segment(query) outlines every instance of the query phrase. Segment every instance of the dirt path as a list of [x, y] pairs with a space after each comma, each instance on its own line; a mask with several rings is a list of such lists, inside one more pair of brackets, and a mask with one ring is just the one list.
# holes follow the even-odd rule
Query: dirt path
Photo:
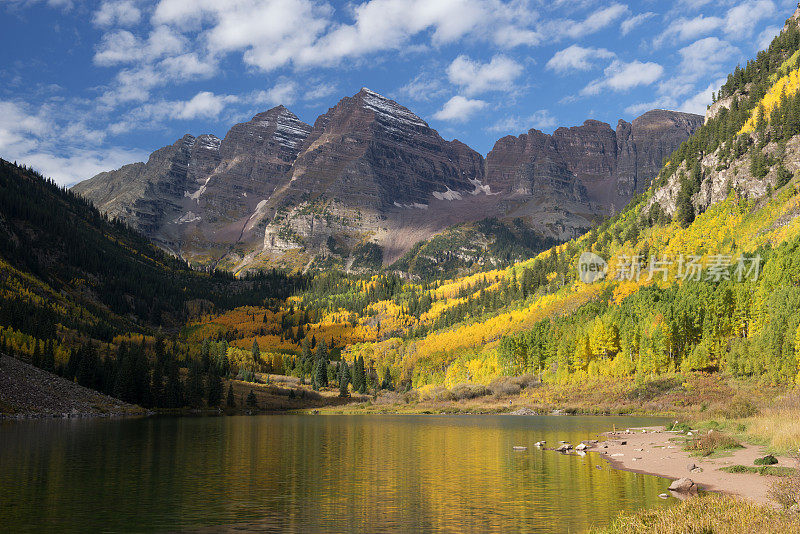
[[[690, 478], [703, 490], [714, 491], [742, 496], [762, 504], [774, 504], [768, 496], [768, 490], [776, 477], [749, 473], [726, 473], [719, 469], [733, 465], [754, 466], [753, 461], [758, 457], [766, 455], [761, 446], [747, 445], [742, 449], [731, 451], [729, 455], [713, 458], [692, 457], [688, 451], [684, 451], [682, 444], [671, 439], [680, 434], [667, 431], [662, 427], [647, 427], [606, 433], [606, 439], [591, 447], [587, 451], [597, 452], [607, 459], [614, 468], [635, 472], [655, 475], [671, 479], [686, 477]], [[780, 466], [795, 467], [791, 458], [778, 457]], [[688, 469], [692, 465], [699, 467], [702, 471]]]

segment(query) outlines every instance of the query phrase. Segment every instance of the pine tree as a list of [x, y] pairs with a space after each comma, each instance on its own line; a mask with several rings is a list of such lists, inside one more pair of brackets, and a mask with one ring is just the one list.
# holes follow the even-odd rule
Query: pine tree
[[209, 407], [218, 407], [222, 400], [223, 390], [223, 386], [221, 378], [217, 373], [212, 371], [208, 376], [207, 403]]
[[235, 398], [233, 390], [232, 383], [229, 383], [227, 394], [226, 404], [228, 408], [235, 408], [236, 406]]
[[249, 407], [253, 408], [257, 408], [257, 399], [252, 389], [251, 389], [246, 399], [246, 405]]
[[349, 395], [348, 387], [350, 380], [350, 372], [348, 364], [343, 360], [338, 363], [338, 375], [337, 377], [340, 397], [348, 397]]
[[328, 366], [328, 360], [327, 345], [324, 339], [318, 343], [316, 354], [316, 361], [314, 369], [314, 381], [317, 387], [328, 387], [328, 374], [327, 370]]
[[357, 362], [358, 360], [358, 376], [359, 382], [358, 387], [358, 391], [363, 394], [366, 393], [368, 387], [363, 356], [359, 356]]
[[252, 357], [255, 364], [259, 364], [260, 362], [260, 349], [258, 344], [256, 340], [253, 341], [252, 352]]

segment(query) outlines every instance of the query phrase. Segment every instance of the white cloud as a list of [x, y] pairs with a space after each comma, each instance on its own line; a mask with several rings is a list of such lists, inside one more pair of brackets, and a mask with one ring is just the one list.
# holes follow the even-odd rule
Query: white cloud
[[188, 120], [194, 119], [202, 117], [209, 118], [218, 117], [228, 102], [236, 101], [236, 97], [215, 95], [216, 94], [206, 91], [202, 91], [186, 102], [177, 102], [171, 114], [173, 118]]
[[770, 0], [748, 0], [729, 10], [725, 18], [725, 31], [729, 34], [741, 38], [751, 36], [757, 23], [764, 19], [770, 17], [775, 14], [776, 10], [774, 3]]
[[557, 72], [562, 73], [572, 70], [578, 70], [585, 71], [593, 68], [592, 60], [597, 59], [609, 59], [617, 56], [612, 52], [603, 48], [587, 48], [577, 45], [573, 45], [558, 52], [547, 62], [546, 67]]
[[[183, 31], [199, 32], [199, 45], [215, 53], [241, 52], [246, 63], [268, 72], [291, 63], [294, 67], [331, 66], [345, 59], [357, 59], [376, 52], [405, 49], [413, 37], [423, 35], [435, 46], [452, 43], [468, 36], [506, 48], [540, 44], [544, 38], [541, 28], [537, 27], [538, 15], [527, 0], [369, 0], [350, 7], [350, 22], [338, 22], [333, 18], [334, 10], [329, 4], [312, 0], [276, 0], [269, 2], [257, 2], [253, 0], [161, 0], [156, 7], [152, 20], [156, 24], [166, 24]], [[583, 22], [557, 25], [560, 33], [564, 27], [578, 26], [588, 33], [604, 27], [622, 14], [626, 8], [619, 3], [599, 10]]]
[[624, 36], [631, 32], [631, 31], [645, 22], [656, 15], [656, 13], [650, 12], [646, 12], [628, 18], [622, 22], [620, 26], [622, 35]]
[[581, 91], [582, 96], [599, 94], [602, 90], [607, 89], [614, 91], [625, 91], [637, 86], [651, 84], [659, 79], [663, 74], [664, 70], [662, 66], [653, 62], [641, 62], [637, 60], [628, 63], [616, 60], [605, 69], [603, 77], [592, 82]]
[[123, 0], [121, 1], [104, 1], [96, 12], [93, 18], [93, 23], [98, 26], [103, 27], [109, 27], [114, 25], [121, 26], [129, 26], [137, 24], [141, 18], [141, 13], [131, 0]]
[[767, 49], [773, 40], [780, 32], [782, 28], [775, 26], [769, 26], [760, 33], [756, 39], [756, 49], [760, 51]]
[[119, 30], [104, 34], [94, 56], [94, 64], [101, 66], [111, 66], [119, 64], [129, 64], [144, 61], [152, 61], [167, 55], [174, 55], [183, 52], [187, 45], [186, 38], [165, 26], [158, 26], [150, 34], [147, 40], [143, 42], [128, 30]]
[[487, 102], [476, 99], [469, 99], [460, 95], [452, 97], [448, 102], [446, 102], [441, 110], [434, 114], [434, 118], [445, 121], [460, 122], [467, 122], [473, 115], [487, 106]]
[[18, 158], [18, 162], [27, 164], [40, 172], [45, 176], [53, 179], [60, 185], [71, 186], [78, 182], [92, 177], [101, 172], [119, 168], [128, 163], [147, 160], [147, 152], [139, 150], [132, 150], [118, 148], [104, 149], [82, 149], [74, 151], [67, 157], [49, 152], [33, 152], [22, 155]]
[[719, 75], [728, 61], [739, 53], [738, 49], [727, 42], [715, 37], [708, 37], [697, 41], [679, 50], [681, 58], [680, 71], [682, 76], [692, 80], [704, 76], [715, 76]]
[[280, 105], [290, 105], [295, 102], [298, 90], [297, 84], [293, 81], [286, 79], [282, 79], [271, 88], [267, 90], [261, 91], [256, 94], [253, 99], [255, 103], [268, 105], [272, 107]]
[[61, 127], [56, 119], [61, 118], [58, 110], [45, 103], [38, 110], [19, 102], [0, 101], [0, 153], [5, 159], [29, 165], [62, 185], [69, 185], [90, 177], [104, 170], [118, 167], [125, 163], [141, 160], [146, 155], [140, 151], [115, 148], [109, 149], [87, 148], [84, 144], [95, 145], [103, 141], [104, 133], [93, 130], [79, 118], [73, 118], [66, 127]]
[[508, 117], [497, 122], [488, 128], [488, 131], [496, 133], [510, 133], [522, 131], [527, 131], [532, 128], [543, 130], [548, 130], [554, 128], [557, 124], [556, 118], [552, 116], [549, 111], [544, 109], [536, 111], [533, 115], [526, 117]]
[[213, 76], [217, 71], [217, 67], [216, 63], [210, 60], [201, 60], [196, 53], [188, 53], [177, 56], [169, 57], [160, 62], [159, 66], [164, 72], [168, 72], [171, 79], [188, 79], [207, 78]]
[[654, 41], [654, 46], [659, 47], [668, 42], [687, 41], [713, 32], [722, 27], [725, 23], [722, 18], [711, 16], [707, 17], [701, 14], [694, 18], [690, 19], [681, 17], [673, 21], [669, 25]]
[[443, 95], [445, 91], [444, 84], [441, 80], [426, 73], [421, 73], [405, 85], [399, 88], [396, 92], [399, 97], [415, 101], [422, 102], [429, 101]]
[[310, 87], [303, 95], [303, 100], [312, 101], [322, 99], [333, 95], [337, 89], [337, 85], [334, 83], [327, 83], [321, 82], [314, 86]]
[[705, 114], [708, 105], [712, 104], [712, 93], [714, 92], [724, 84], [726, 80], [722, 78], [710, 83], [707, 87], [691, 97], [685, 100], [678, 108], [681, 111], [699, 114], [701, 115]]
[[472, 60], [465, 55], [459, 55], [450, 65], [447, 70], [449, 80], [454, 84], [463, 88], [465, 94], [471, 96], [490, 91], [509, 91], [513, 86], [513, 82], [523, 71], [522, 66], [511, 58], [501, 55], [494, 56], [489, 63], [482, 63]]
[[580, 22], [568, 21], [565, 23], [557, 23], [563, 33], [568, 36], [574, 38], [580, 38], [598, 31], [608, 26], [625, 15], [629, 11], [626, 5], [615, 3], [607, 7], [602, 8], [590, 14], [587, 18]]
[[128, 63], [138, 60], [141, 56], [142, 45], [138, 38], [129, 31], [125, 30], [120, 30], [115, 32], [104, 34], [94, 58], [94, 64], [101, 66], [111, 66], [122, 63]]

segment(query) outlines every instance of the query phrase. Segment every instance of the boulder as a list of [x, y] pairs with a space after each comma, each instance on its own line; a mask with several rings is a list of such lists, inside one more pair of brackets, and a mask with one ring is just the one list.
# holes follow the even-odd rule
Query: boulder
[[691, 472], [692, 471], [697, 467], [694, 463], [691, 463], [687, 465], [687, 471]]
[[555, 449], [558, 452], [567, 452], [572, 449], [572, 445], [571, 445], [567, 443], [561, 445]]
[[698, 488], [696, 484], [689, 478], [684, 477], [679, 479], [672, 482], [668, 489], [679, 493], [695, 494], [698, 492]]
[[580, 451], [582, 451], [588, 448], [586, 444], [584, 443], [579, 443], [575, 448], [575, 450]]

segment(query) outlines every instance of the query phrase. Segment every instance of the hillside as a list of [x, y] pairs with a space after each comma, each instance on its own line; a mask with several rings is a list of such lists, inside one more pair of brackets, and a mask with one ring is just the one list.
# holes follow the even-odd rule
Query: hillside
[[[281, 344], [271, 345], [285, 354], [286, 373], [304, 374], [302, 344], [321, 341], [340, 350], [348, 362], [365, 362], [372, 387], [389, 384], [397, 388], [453, 387], [463, 383], [488, 384], [505, 376], [532, 375], [542, 382], [565, 386], [595, 381], [627, 382], [683, 373], [702, 373], [784, 387], [794, 383], [798, 375], [798, 323], [800, 255], [800, 199], [796, 176], [800, 168], [800, 125], [796, 111], [800, 32], [794, 17], [769, 47], [743, 69], [736, 69], [718, 95], [718, 102], [709, 111], [704, 126], [672, 154], [651, 188], [635, 198], [623, 211], [582, 236], [509, 267], [442, 282], [408, 283], [388, 276], [354, 277], [332, 274], [318, 276], [307, 291], [289, 301], [292, 313], [278, 314]], [[194, 333], [229, 332], [232, 344], [245, 348], [254, 341], [269, 346], [272, 339], [230, 315], [207, 316]], [[590, 251], [606, 261], [605, 277], [591, 284], [579, 281], [580, 257]], [[425, 256], [419, 252], [402, 261], [418, 262]], [[247, 312], [258, 317], [257, 308]]]
[[[8, 353], [34, 365], [126, 401], [146, 406], [183, 403], [181, 369], [190, 367], [185, 354], [188, 349], [169, 337], [189, 319], [214, 310], [223, 310], [249, 304], [262, 304], [283, 299], [304, 286], [305, 280], [273, 272], [238, 280], [226, 273], [199, 273], [153, 246], [148, 239], [117, 221], [110, 221], [84, 199], [29, 170], [0, 159], [0, 352]], [[208, 373], [208, 365], [195, 374]], [[168, 389], [173, 399], [166, 400]]]
[[[606, 123], [591, 120], [578, 127], [556, 129], [551, 136], [534, 129], [518, 137], [501, 138], [486, 158], [457, 140], [446, 141], [420, 117], [396, 102], [365, 88], [351, 97], [345, 97], [309, 126], [281, 105], [232, 127], [223, 140], [210, 135], [187, 136], [151, 154], [148, 161], [105, 172], [74, 186], [72, 190], [88, 199], [109, 217], [120, 218], [164, 249], [200, 267], [221, 267], [238, 273], [271, 265], [305, 270], [338, 268], [351, 272], [374, 272], [382, 266], [409, 270], [406, 274], [443, 277], [469, 272], [474, 267], [507, 266], [521, 251], [499, 247], [507, 233], [537, 234], [523, 239], [526, 255], [535, 254], [552, 244], [580, 235], [596, 221], [622, 208], [635, 194], [647, 188], [667, 155], [700, 126], [701, 116], [661, 110], [650, 111], [630, 122], [620, 120], [615, 131]], [[437, 248], [425, 242], [442, 234], [451, 245], [458, 244], [446, 234], [468, 232], [479, 247], [458, 247], [459, 261], [433, 259], [433, 264], [415, 271], [405, 255], [420, 247]]]

